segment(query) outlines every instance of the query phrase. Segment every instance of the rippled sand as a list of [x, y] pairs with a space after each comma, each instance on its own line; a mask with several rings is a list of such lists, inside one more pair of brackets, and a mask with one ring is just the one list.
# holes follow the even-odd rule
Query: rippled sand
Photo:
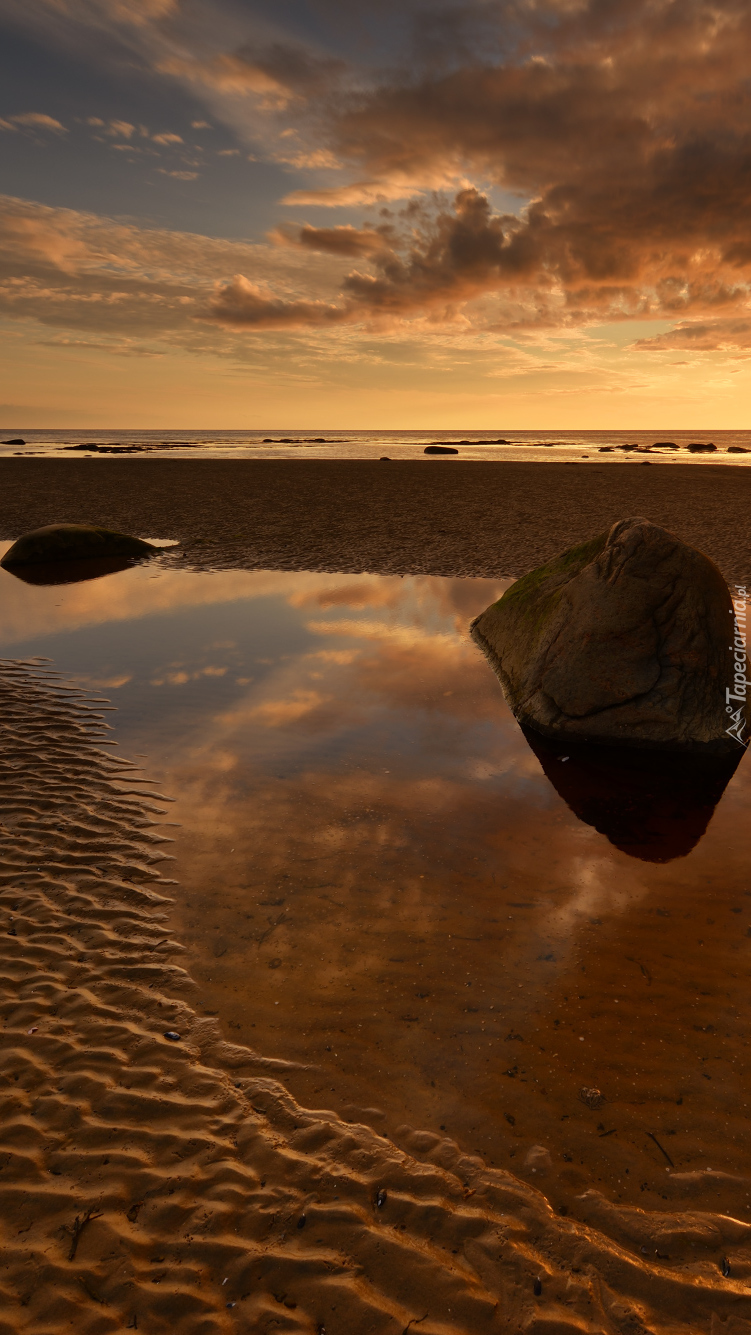
[[450, 1138], [402, 1127], [398, 1146], [366, 1125], [347, 1124], [330, 1111], [301, 1108], [284, 1088], [284, 1065], [223, 1041], [214, 1020], [198, 1014], [198, 991], [179, 963], [181, 946], [170, 934], [169, 880], [160, 873], [168, 847], [163, 798], [102, 749], [106, 736], [95, 702], [65, 687], [39, 663], [0, 664], [0, 749], [2, 942], [0, 980], [4, 1034], [0, 1070], [0, 1333], [46, 1335], [71, 1330], [87, 1335], [130, 1329], [193, 1335], [232, 1331], [341, 1335], [502, 1331], [554, 1335], [697, 1331], [735, 1335], [751, 1330], [751, 1226], [716, 1209], [745, 1210], [749, 1180], [726, 1173], [665, 1173], [663, 1213], [613, 1204], [592, 1189], [577, 1199], [575, 1216], [558, 1214], [544, 1194], [545, 1151], [538, 1154], [542, 1190], [461, 1151]]

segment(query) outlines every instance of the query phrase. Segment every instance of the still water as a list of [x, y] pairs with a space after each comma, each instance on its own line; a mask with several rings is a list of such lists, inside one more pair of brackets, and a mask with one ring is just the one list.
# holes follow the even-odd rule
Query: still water
[[217, 1015], [229, 1039], [250, 1045], [301, 1102], [365, 1122], [400, 1142], [444, 1129], [465, 1148], [540, 1185], [558, 1210], [590, 1185], [614, 1200], [663, 1209], [670, 1176], [708, 1170], [697, 1205], [737, 1212], [750, 1205], [751, 1147], [747, 1126], [751, 904], [749, 853], [751, 782], [748, 765], [698, 781], [683, 767], [628, 766], [530, 746], [506, 707], [498, 682], [468, 634], [469, 622], [507, 587], [503, 581], [254, 572], [193, 572], [171, 568], [169, 558], [73, 585], [33, 586], [0, 569], [0, 656], [48, 656], [67, 679], [112, 702], [112, 738], [174, 801], [176, 880], [173, 927], [206, 1012]]

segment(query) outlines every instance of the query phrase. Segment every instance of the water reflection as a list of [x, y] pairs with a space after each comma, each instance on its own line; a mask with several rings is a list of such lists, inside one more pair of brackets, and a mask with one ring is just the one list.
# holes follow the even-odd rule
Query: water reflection
[[31, 563], [27, 565], [17, 565], [9, 567], [10, 574], [24, 583], [39, 586], [53, 586], [77, 583], [97, 579], [131, 568], [134, 563], [132, 559], [113, 557]]
[[661, 864], [689, 854], [705, 833], [713, 813], [744, 753], [740, 745], [735, 756], [702, 757], [633, 749], [554, 742], [525, 727], [523, 733], [551, 783], [577, 817], [606, 836], [613, 845], [633, 857]]
[[[169, 816], [178, 822], [174, 925], [207, 1010], [217, 1012], [228, 1036], [252, 1044], [302, 1101], [363, 1119], [398, 1139], [407, 1124], [441, 1135], [443, 1127], [465, 1147], [542, 1183], [525, 1161], [532, 1144], [547, 1146], [552, 1161], [543, 1187], [558, 1207], [591, 1185], [647, 1207], [662, 1207], [666, 1164], [646, 1131], [655, 1133], [679, 1168], [751, 1173], [751, 1147], [745, 1125], [751, 1092], [746, 1064], [751, 895], [748, 867], [751, 786], [743, 766], [731, 777], [718, 771], [702, 790], [686, 773], [605, 772], [606, 756], [573, 759], [559, 770], [523, 737], [485, 660], [467, 636], [468, 621], [504, 591], [502, 582], [264, 572], [203, 574], [160, 568], [158, 563], [102, 581], [52, 588], [23, 587], [0, 570], [0, 654], [47, 657], [83, 685], [108, 688], [121, 754], [148, 753], [148, 770], [177, 801]], [[593, 1110], [578, 1097], [583, 1086], [600, 1088], [607, 1102]], [[721, 1179], [716, 1172], [696, 1187], [696, 1209]]]

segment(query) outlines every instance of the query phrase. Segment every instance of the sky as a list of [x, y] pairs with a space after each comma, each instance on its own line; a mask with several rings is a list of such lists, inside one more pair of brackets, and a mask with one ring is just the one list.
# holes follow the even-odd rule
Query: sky
[[320, 0], [0, 0], [0, 351], [0, 431], [55, 427], [230, 429], [717, 429], [750, 427], [751, 372], [751, 5], [738, 0]]

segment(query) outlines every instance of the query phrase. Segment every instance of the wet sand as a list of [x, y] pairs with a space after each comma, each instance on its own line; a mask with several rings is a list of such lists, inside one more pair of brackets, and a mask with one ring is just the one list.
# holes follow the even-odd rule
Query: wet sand
[[[737, 1206], [748, 1182], [714, 1173], [708, 1201], [701, 1172], [666, 1175], [664, 1211], [658, 1215], [610, 1202], [592, 1189], [580, 1200], [577, 1219], [556, 1211], [535, 1185], [462, 1151], [452, 1138], [401, 1128], [402, 1148], [364, 1124], [348, 1124], [329, 1111], [302, 1108], [283, 1087], [284, 1062], [265, 1063], [247, 1047], [222, 1040], [214, 1019], [198, 1016], [199, 994], [181, 964], [182, 948], [171, 936], [170, 880], [159, 873], [169, 846], [163, 798], [102, 750], [105, 739], [96, 702], [66, 689], [39, 666], [4, 662], [1, 667], [3, 844], [0, 880], [4, 927], [0, 949], [3, 1026], [0, 1165], [0, 1331], [5, 1335], [75, 1330], [85, 1335], [126, 1329], [199, 1335], [226, 1331], [401, 1335], [415, 1326], [431, 1335], [498, 1331], [574, 1335], [578, 1332], [745, 1332], [751, 1312], [751, 1225], [716, 1211], [716, 1193]], [[732, 1275], [721, 1277], [722, 1258], [732, 1254]]]
[[15, 538], [31, 528], [54, 522], [92, 522], [142, 536], [180, 539], [188, 561], [218, 568], [313, 570], [394, 574], [419, 573], [455, 576], [516, 577], [625, 517], [641, 515], [661, 524], [715, 559], [728, 581], [751, 579], [751, 543], [748, 537], [751, 471], [742, 467], [625, 462], [617, 464], [490, 463], [443, 459], [395, 462], [133, 459], [94, 458], [86, 460], [0, 459], [0, 538]]

